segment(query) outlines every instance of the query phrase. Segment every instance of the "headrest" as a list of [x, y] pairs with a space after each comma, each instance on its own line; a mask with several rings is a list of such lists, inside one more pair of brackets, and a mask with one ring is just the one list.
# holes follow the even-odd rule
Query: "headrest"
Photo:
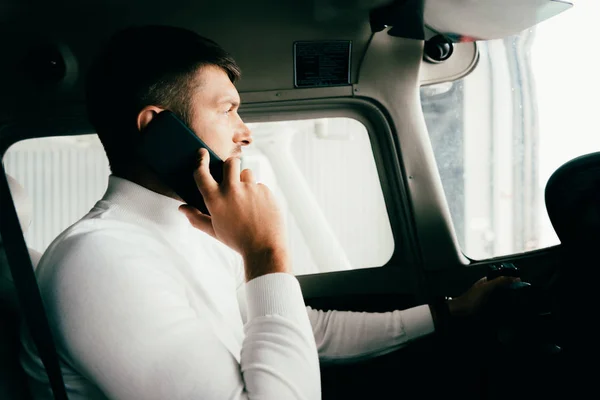
[[578, 157], [564, 164], [554, 172], [548, 181], [545, 192], [545, 199], [547, 211], [554, 229], [562, 243], [570, 245], [600, 239], [600, 151]]
[[24, 188], [18, 181], [8, 174], [6, 176], [17, 214], [23, 234], [25, 234], [32, 220], [33, 208], [32, 202]]

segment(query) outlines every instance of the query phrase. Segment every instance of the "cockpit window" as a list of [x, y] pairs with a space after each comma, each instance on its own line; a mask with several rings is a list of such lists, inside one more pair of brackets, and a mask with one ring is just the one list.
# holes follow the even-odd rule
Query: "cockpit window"
[[572, 9], [531, 29], [509, 38], [479, 43], [480, 59], [478, 66], [470, 75], [459, 81], [421, 87], [422, 106], [458, 241], [465, 255], [474, 259], [482, 259], [534, 250], [558, 244], [558, 240], [547, 215], [544, 202], [545, 185], [552, 172], [565, 162], [577, 156], [600, 150], [600, 130], [597, 119], [600, 84], [597, 68], [598, 59], [587, 38], [594, 37], [594, 27], [600, 14], [600, 2], [593, 0], [579, 0]]

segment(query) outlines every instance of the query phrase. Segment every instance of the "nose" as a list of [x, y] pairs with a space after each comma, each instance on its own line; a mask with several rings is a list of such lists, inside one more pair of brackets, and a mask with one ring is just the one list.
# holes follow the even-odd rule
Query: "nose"
[[239, 145], [244, 146], [250, 145], [253, 141], [252, 134], [251, 130], [248, 127], [240, 118], [240, 124], [237, 130], [236, 134], [234, 138], [234, 142]]

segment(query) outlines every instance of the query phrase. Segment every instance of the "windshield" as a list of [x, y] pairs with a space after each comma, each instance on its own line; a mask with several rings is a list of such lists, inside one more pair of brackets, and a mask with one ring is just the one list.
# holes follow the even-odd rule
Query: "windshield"
[[600, 14], [600, 2], [596, 0], [580, 0], [568, 11], [518, 35], [504, 39], [478, 43], [481, 59], [476, 69], [467, 77], [459, 81], [428, 86], [421, 89], [422, 106], [457, 237], [463, 253], [470, 258], [481, 259], [538, 249], [558, 244], [558, 240], [545, 210], [544, 191], [547, 180], [560, 165], [577, 156], [600, 150], [600, 129], [597, 121], [600, 80], [598, 76], [599, 56], [593, 41], [597, 19]]

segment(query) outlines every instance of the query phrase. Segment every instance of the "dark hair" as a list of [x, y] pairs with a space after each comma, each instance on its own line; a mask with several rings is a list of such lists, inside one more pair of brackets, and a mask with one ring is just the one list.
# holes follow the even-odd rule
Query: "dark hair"
[[86, 99], [88, 116], [104, 147], [113, 173], [118, 173], [120, 169], [127, 168], [137, 139], [137, 116], [144, 107], [153, 105], [168, 109], [176, 114], [189, 125], [191, 118], [190, 96], [192, 79], [200, 67], [212, 65], [222, 68], [233, 82], [239, 79], [241, 72], [233, 58], [215, 42], [187, 29], [158, 25], [127, 28], [115, 34], [91, 66], [86, 79]]

